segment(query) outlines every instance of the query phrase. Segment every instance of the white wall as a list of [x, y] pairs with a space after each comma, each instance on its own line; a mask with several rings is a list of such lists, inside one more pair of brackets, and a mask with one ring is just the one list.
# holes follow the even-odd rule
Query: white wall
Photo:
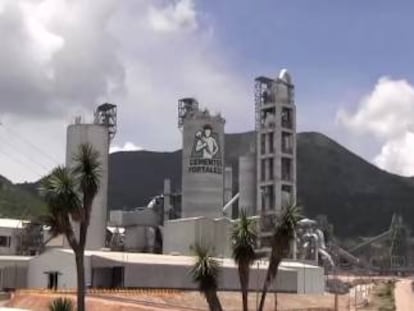
[[147, 231], [150, 229], [146, 227], [141, 227], [136, 226], [132, 227], [126, 227], [125, 230], [125, 249], [128, 250], [142, 250], [146, 247], [147, 241]]
[[22, 257], [20, 258], [16, 257], [0, 256], [0, 288], [3, 289], [9, 288], [10, 289], [21, 288], [25, 288], [27, 285], [27, 272], [29, 260], [29, 257]]
[[208, 245], [214, 248], [214, 254], [219, 257], [230, 257], [231, 253], [231, 249], [230, 232], [232, 224], [227, 218], [211, 219], [203, 217], [198, 217], [194, 218], [185, 218], [176, 220], [168, 221], [164, 224], [163, 239], [163, 253], [165, 254], [178, 253], [182, 255], [193, 255], [190, 247], [198, 243], [202, 245]]
[[0, 255], [15, 255], [17, 251], [17, 242], [18, 234], [21, 229], [15, 228], [0, 228], [0, 236], [5, 236], [10, 237], [10, 246], [8, 247], [1, 247], [0, 245]]
[[[132, 287], [164, 288], [185, 289], [196, 289], [197, 285], [192, 281], [190, 271], [192, 266], [184, 265], [178, 265], [130, 263], [126, 263], [125, 272], [125, 287]], [[269, 290], [273, 290], [277, 287], [278, 291], [283, 292], [298, 292], [298, 284], [297, 271], [288, 269], [279, 271], [276, 281], [276, 287], [274, 283]], [[219, 279], [219, 290], [240, 290], [240, 286], [238, 272], [236, 267], [221, 267]], [[250, 277], [250, 289], [253, 290], [262, 288], [266, 273], [266, 269], [256, 269], [252, 265]]]
[[[59, 272], [60, 274], [58, 278], [58, 288], [65, 289], [72, 289], [77, 287], [77, 282], [75, 258], [72, 252], [64, 251], [57, 249], [52, 249], [40, 255], [35, 257], [29, 262], [28, 277], [27, 284], [28, 282], [28, 288], [47, 288], [48, 281], [46, 272], [53, 271]], [[85, 270], [85, 280], [86, 284], [90, 284], [91, 278], [90, 256], [85, 256], [84, 260]]]

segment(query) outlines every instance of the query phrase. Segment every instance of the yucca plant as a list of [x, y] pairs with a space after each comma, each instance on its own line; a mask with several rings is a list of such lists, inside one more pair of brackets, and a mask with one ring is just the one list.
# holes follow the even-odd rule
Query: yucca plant
[[74, 309], [74, 305], [71, 299], [67, 298], [63, 298], [62, 297], [55, 299], [50, 303], [48, 308], [49, 310], [50, 311], [73, 311]]
[[[74, 168], [59, 167], [55, 168], [50, 175], [43, 179], [41, 187], [41, 191], [47, 204], [48, 214], [45, 218], [45, 224], [49, 225], [53, 236], [63, 234], [74, 252], [77, 272], [77, 311], [85, 311], [85, 285], [84, 254], [88, 229], [91, 215], [92, 203], [99, 189], [101, 164], [99, 160], [99, 154], [90, 144], [81, 144], [78, 151], [74, 156]], [[75, 234], [73, 223], [76, 223], [79, 227], [79, 235]]]
[[266, 295], [270, 286], [277, 276], [278, 268], [283, 258], [285, 258], [289, 255], [291, 242], [295, 236], [295, 229], [298, 222], [302, 217], [301, 214], [301, 208], [295, 203], [291, 203], [281, 208], [281, 212], [276, 217], [276, 224], [271, 239], [271, 251], [269, 259], [269, 265], [263, 287], [258, 311], [263, 311]]
[[240, 217], [237, 223], [234, 225], [232, 233], [232, 256], [238, 267], [242, 296], [243, 311], [248, 311], [248, 293], [249, 285], [250, 267], [256, 258], [255, 250], [256, 246], [257, 238], [256, 222], [248, 217], [245, 210], [241, 210]]
[[199, 291], [204, 295], [209, 306], [209, 311], [222, 311], [222, 307], [219, 299], [217, 295], [218, 284], [219, 270], [219, 265], [218, 261], [213, 258], [210, 254], [210, 248], [196, 244], [192, 249], [195, 255], [195, 262], [191, 270], [193, 282], [197, 283]]

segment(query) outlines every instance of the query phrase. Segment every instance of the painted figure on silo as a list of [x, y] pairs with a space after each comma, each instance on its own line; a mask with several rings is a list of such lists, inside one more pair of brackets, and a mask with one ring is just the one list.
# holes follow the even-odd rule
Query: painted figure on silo
[[211, 159], [219, 157], [219, 146], [217, 142], [216, 135], [212, 130], [212, 127], [208, 124], [204, 125], [202, 130], [197, 131], [195, 135], [195, 139], [192, 157], [196, 157], [204, 159]]

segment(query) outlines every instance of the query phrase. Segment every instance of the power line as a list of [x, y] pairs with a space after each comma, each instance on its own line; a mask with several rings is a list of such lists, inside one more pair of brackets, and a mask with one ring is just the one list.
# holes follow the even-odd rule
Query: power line
[[14, 136], [20, 139], [20, 141], [21, 141], [28, 145], [46, 158], [54, 164], [52, 165], [58, 165], [60, 161], [59, 161], [55, 158], [49, 154], [44, 151], [34, 144], [29, 140], [24, 137], [16, 131], [7, 126], [1, 122], [0, 123], [0, 127], [2, 127], [3, 128]]
[[51, 168], [47, 167], [33, 158], [28, 156], [24, 153], [23, 153], [10, 143], [10, 140], [6, 140], [8, 139], [5, 140], [4, 139], [2, 144], [4, 144], [8, 146], [18, 154], [22, 156], [28, 160], [30, 162], [35, 164], [39, 167], [47, 171], [51, 170], [49, 169]]
[[12, 161], [16, 164], [21, 167], [23, 166], [24, 167], [36, 175], [36, 176], [41, 178], [45, 175], [41, 173], [32, 167], [27, 164], [26, 162], [22, 161], [19, 159], [9, 155], [2, 150], [2, 151], [0, 154], [2, 156]]

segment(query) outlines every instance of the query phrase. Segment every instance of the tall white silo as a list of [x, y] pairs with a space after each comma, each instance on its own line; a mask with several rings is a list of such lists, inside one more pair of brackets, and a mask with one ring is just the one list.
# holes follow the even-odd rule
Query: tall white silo
[[[99, 160], [101, 164], [99, 190], [93, 202], [92, 207], [91, 214], [86, 243], [86, 249], [91, 250], [97, 250], [105, 247], [105, 238], [107, 218], [108, 184], [109, 148], [110, 140], [115, 133], [116, 127], [116, 106], [109, 104], [100, 105], [95, 113], [95, 122], [88, 124], [81, 123], [79, 119], [74, 124], [69, 126], [67, 130], [67, 139], [66, 162], [67, 167], [72, 168], [75, 164], [74, 156], [78, 153], [81, 144], [90, 144], [99, 154]], [[75, 221], [73, 225], [77, 232], [78, 226]]]
[[224, 197], [224, 128], [225, 120], [219, 115], [212, 115], [206, 110], [200, 110], [197, 101], [191, 98], [187, 98], [179, 100], [179, 127], [182, 128], [183, 141], [182, 162], [182, 218], [191, 217], [204, 216], [210, 218], [221, 217]]

